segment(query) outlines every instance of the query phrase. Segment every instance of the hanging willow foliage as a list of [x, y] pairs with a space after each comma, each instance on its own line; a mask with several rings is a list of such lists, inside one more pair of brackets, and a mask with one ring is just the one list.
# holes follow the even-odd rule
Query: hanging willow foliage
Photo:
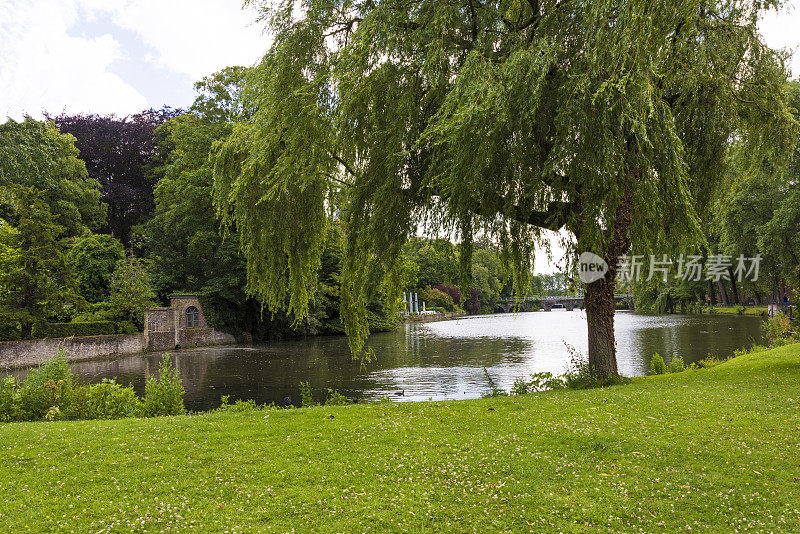
[[342, 276], [342, 313], [354, 353], [360, 353], [368, 330], [365, 307], [370, 297], [382, 293], [390, 306], [397, 302], [401, 247], [420, 221], [463, 239], [463, 276], [468, 284], [471, 243], [477, 233], [499, 242], [519, 293], [526, 287], [536, 241], [542, 229], [567, 230], [575, 250], [594, 250], [602, 256], [627, 250], [628, 240], [637, 248], [677, 243], [700, 234], [698, 214], [707, 208], [725, 165], [731, 138], [746, 140], [751, 149], [745, 152], [754, 163], [767, 154], [787, 153], [794, 126], [785, 104], [785, 58], [762, 44], [755, 25], [760, 12], [777, 6], [777, 2], [604, 0], [590, 2], [570, 0], [317, 0], [272, 2], [252, 0], [275, 39], [261, 63], [251, 72], [243, 98], [255, 114], [215, 149], [215, 203], [226, 222], [237, 224], [248, 266], [248, 288], [275, 310], [287, 304], [297, 320], [305, 317], [324, 240], [332, 192], [345, 199], [341, 215], [347, 238]]

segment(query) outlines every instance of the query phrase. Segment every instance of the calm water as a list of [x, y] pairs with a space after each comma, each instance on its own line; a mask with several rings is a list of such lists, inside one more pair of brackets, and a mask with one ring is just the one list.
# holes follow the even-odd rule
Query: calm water
[[[251, 346], [233, 346], [177, 351], [171, 356], [183, 375], [187, 409], [204, 410], [218, 406], [222, 395], [265, 402], [278, 402], [289, 395], [299, 404], [298, 383], [309, 381], [316, 397], [322, 399], [329, 387], [352, 397], [378, 398], [388, 395], [395, 400], [417, 400], [478, 397], [490, 388], [484, 373], [485, 367], [499, 387], [508, 389], [517, 377], [544, 370], [559, 374], [567, 369], [569, 362], [565, 341], [585, 354], [587, 342], [585, 315], [580, 311], [555, 311], [470, 317], [452, 321], [405, 325], [395, 332], [376, 334], [368, 340], [376, 355], [375, 360], [363, 368], [351, 359], [345, 337], [317, 337]], [[673, 352], [681, 355], [687, 364], [709, 355], [728, 356], [735, 349], [761, 341], [760, 318], [725, 316], [647, 316], [618, 311], [615, 320], [619, 371], [628, 376], [648, 374], [651, 354], [658, 351], [668, 361]], [[132, 384], [142, 394], [146, 377], [158, 368], [158, 355], [135, 355], [106, 360], [74, 363], [72, 368], [89, 382], [114, 377], [123, 384]], [[403, 397], [394, 394], [404, 390]]]

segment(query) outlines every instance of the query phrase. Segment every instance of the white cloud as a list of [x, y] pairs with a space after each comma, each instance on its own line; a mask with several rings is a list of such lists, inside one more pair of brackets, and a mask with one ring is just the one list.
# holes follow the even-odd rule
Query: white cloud
[[263, 25], [254, 23], [256, 16], [253, 11], [244, 11], [237, 0], [0, 0], [0, 122], [7, 116], [19, 119], [25, 113], [40, 117], [43, 109], [51, 113], [71, 112], [115, 113], [122, 116], [152, 106], [161, 106], [164, 101], [150, 102], [142, 95], [149, 88], [132, 85], [113, 72], [112, 63], [127, 56], [112, 32], [98, 37], [68, 35], [70, 28], [77, 23], [94, 21], [104, 16], [117, 27], [134, 32], [143, 45], [151, 49], [139, 59], [195, 81], [228, 65], [249, 65], [255, 63], [269, 47], [269, 40], [263, 33]]
[[778, 12], [773, 11], [764, 16], [759, 22], [759, 28], [766, 42], [770, 47], [778, 49], [788, 49], [794, 53], [790, 66], [793, 78], [800, 76], [800, 0], [792, 0], [785, 8]]
[[33, 2], [11, 0], [0, 6], [0, 122], [7, 116], [19, 119], [25, 114], [40, 117], [43, 110], [53, 113], [66, 112], [87, 112], [128, 114], [147, 107], [147, 101], [139, 92], [108, 70], [109, 66], [123, 54], [116, 40], [108, 34], [96, 38], [86, 39], [69, 36], [66, 31], [78, 18], [78, 9], [74, 2], [53, 0]]
[[[263, 25], [254, 23], [256, 16], [252, 11], [241, 10], [239, 0], [172, 0], [168, 2], [161, 0], [130, 0], [117, 3], [113, 9], [113, 22], [123, 28], [136, 32], [144, 43], [157, 51], [153, 59], [157, 65], [184, 74], [195, 80], [231, 65], [252, 65], [267, 51], [269, 40], [263, 33]], [[108, 1], [102, 4], [108, 6]]]

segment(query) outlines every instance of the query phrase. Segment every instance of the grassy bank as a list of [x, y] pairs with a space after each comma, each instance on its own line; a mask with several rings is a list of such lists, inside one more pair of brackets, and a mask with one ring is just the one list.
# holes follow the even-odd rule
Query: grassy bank
[[740, 357], [714, 368], [635, 380], [633, 384], [600, 390], [564, 391], [469, 401], [234, 412], [146, 419], [0, 424], [0, 531], [128, 532], [132, 531], [327, 532], [643, 531], [648, 532], [706, 531], [711, 532], [798, 531], [800, 519], [800, 344]]
[[[767, 312], [767, 306], [747, 306], [741, 315], [752, 316], [765, 316]], [[736, 306], [715, 306], [714, 309], [717, 314], [740, 315]], [[702, 313], [708, 313], [708, 309], [704, 309]]]

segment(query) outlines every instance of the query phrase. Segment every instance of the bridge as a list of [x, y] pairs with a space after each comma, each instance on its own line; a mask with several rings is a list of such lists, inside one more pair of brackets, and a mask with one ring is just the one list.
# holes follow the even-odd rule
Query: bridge
[[[508, 313], [513, 310], [524, 311], [532, 311], [540, 309], [546, 311], [550, 311], [554, 308], [563, 308], [571, 311], [576, 308], [582, 309], [584, 305], [584, 295], [562, 295], [560, 296], [529, 296], [522, 299], [514, 298], [508, 298], [499, 300], [495, 311], [500, 312]], [[632, 295], [623, 293], [614, 295], [615, 302], [625, 304], [629, 309], [633, 309], [633, 300]]]

